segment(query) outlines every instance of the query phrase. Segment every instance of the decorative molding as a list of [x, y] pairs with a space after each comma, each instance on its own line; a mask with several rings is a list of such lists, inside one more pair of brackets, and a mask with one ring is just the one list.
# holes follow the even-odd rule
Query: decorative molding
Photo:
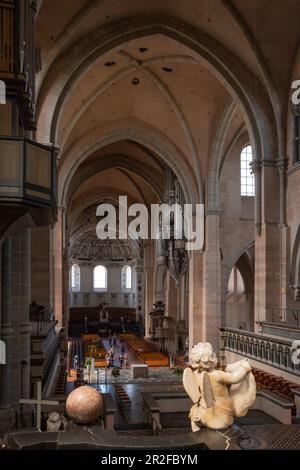
[[287, 171], [288, 165], [288, 159], [286, 158], [281, 158], [276, 160], [276, 169], [277, 167], [279, 171], [283, 171], [285, 173]]

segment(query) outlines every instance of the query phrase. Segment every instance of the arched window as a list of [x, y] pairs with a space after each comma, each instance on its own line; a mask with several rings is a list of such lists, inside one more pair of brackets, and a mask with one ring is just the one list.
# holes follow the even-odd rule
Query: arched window
[[132, 270], [130, 266], [128, 265], [124, 266], [123, 266], [121, 274], [122, 286], [122, 290], [127, 290], [131, 289], [132, 285]]
[[237, 300], [244, 294], [245, 294], [245, 286], [243, 278], [239, 270], [236, 266], [234, 266], [231, 272], [229, 279], [228, 286], [227, 299], [232, 298], [236, 301]]
[[79, 291], [80, 289], [80, 268], [77, 264], [73, 264], [71, 270], [71, 287], [72, 291]]
[[255, 196], [255, 184], [254, 175], [252, 172], [250, 165], [253, 159], [252, 152], [252, 148], [249, 144], [243, 148], [240, 157], [241, 179], [241, 196]]
[[104, 265], [99, 265], [94, 268], [93, 286], [95, 290], [103, 290], [107, 289], [107, 269]]

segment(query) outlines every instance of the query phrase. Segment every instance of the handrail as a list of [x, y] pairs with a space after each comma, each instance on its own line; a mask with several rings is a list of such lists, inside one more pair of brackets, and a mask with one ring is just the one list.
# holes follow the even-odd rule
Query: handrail
[[58, 322], [57, 320], [41, 320], [39, 321], [32, 321], [31, 324], [32, 325], [31, 336], [42, 336], [47, 334], [50, 329], [55, 327]]
[[285, 346], [290, 346], [292, 342], [292, 340], [284, 340], [280, 338], [278, 339], [268, 337], [270, 336], [265, 336], [261, 334], [252, 332], [250, 331], [242, 330], [229, 327], [221, 327], [220, 330], [222, 332], [227, 332], [234, 333], [241, 336], [245, 336], [257, 339], [258, 340], [262, 340], [270, 342], [276, 342], [277, 344], [281, 344]]
[[289, 340], [278, 339], [257, 334], [252, 332], [222, 327], [224, 328], [220, 328], [221, 345], [220, 349], [224, 351], [228, 350], [244, 356], [294, 375], [300, 376], [300, 364], [297, 364], [298, 361], [293, 361], [293, 355], [295, 352], [295, 348], [293, 344], [293, 339]]
[[47, 359], [44, 364], [42, 370], [42, 383], [43, 391], [49, 380], [50, 372], [54, 364], [55, 358], [56, 358], [59, 351], [60, 339], [59, 333], [58, 335], [57, 333], [56, 337], [53, 342], [50, 352], [48, 352], [48, 356]]

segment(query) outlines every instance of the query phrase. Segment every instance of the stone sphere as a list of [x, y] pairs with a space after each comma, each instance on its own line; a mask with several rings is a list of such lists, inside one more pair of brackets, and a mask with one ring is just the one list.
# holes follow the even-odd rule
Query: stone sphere
[[97, 420], [101, 414], [103, 410], [103, 399], [101, 394], [97, 390], [92, 387], [88, 386], [80, 386], [71, 392], [68, 397], [66, 403], [66, 410], [68, 415], [72, 420], [74, 422], [78, 424], [87, 424]]

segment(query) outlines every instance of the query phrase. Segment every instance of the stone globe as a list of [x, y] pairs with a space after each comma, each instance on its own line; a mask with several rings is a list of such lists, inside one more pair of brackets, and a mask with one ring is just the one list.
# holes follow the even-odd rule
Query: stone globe
[[97, 390], [92, 387], [88, 386], [80, 386], [71, 392], [68, 397], [66, 403], [66, 409], [67, 413], [71, 420], [77, 424], [88, 424], [98, 419], [102, 413], [103, 409], [103, 399], [101, 394]]

